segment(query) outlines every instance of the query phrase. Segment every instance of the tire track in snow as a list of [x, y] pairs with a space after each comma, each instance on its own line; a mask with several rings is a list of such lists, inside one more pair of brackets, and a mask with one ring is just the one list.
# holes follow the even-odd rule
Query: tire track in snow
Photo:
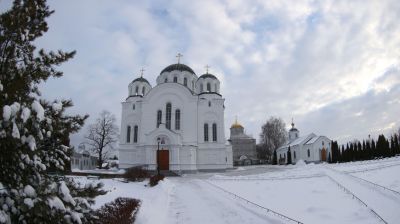
[[270, 217], [256, 211], [252, 210], [240, 203], [232, 203], [232, 199], [218, 192], [212, 187], [201, 180], [186, 178], [176, 179], [175, 188], [171, 198], [169, 209], [169, 217], [166, 223], [250, 223], [270, 223], [277, 224], [286, 223], [277, 217]]
[[271, 213], [291, 223], [303, 224], [305, 224], [299, 221], [282, 214], [274, 211], [270, 209], [253, 202], [247, 199], [229, 191], [223, 188], [213, 184], [210, 182], [204, 180], [204, 182], [205, 182], [209, 184], [215, 188], [219, 189], [219, 190], [224, 192], [234, 197], [247, 203], [263, 210], [268, 213]]
[[381, 222], [386, 223], [398, 223], [400, 216], [398, 210], [400, 207], [400, 197], [392, 192], [388, 191], [387, 190], [383, 192], [378, 189], [369, 183], [365, 182], [362, 182], [353, 176], [349, 174], [327, 167], [326, 173], [329, 178], [348, 193], [352, 195], [356, 199], [369, 208], [374, 215], [379, 218]]

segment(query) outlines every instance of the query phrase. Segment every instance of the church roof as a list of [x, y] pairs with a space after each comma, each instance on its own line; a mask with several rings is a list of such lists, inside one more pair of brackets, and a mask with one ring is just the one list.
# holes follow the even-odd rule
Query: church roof
[[234, 124], [232, 124], [231, 128], [243, 128], [243, 126], [242, 125], [238, 123], [237, 118], [236, 119]]
[[204, 74], [199, 77], [199, 79], [205, 78], [203, 79], [208, 78], [217, 79], [217, 77], [211, 74], [207, 73], [208, 74]]
[[137, 81], [141, 82], [145, 82], [149, 84], [150, 86], [150, 84], [145, 78], [141, 77], [137, 78], [132, 81], [132, 83]]
[[196, 73], [188, 66], [184, 64], [179, 63], [177, 64], [173, 64], [168, 66], [162, 70], [160, 74], [164, 73], [165, 72], [169, 72], [177, 70], [180, 71], [186, 71], [191, 73], [194, 74]]

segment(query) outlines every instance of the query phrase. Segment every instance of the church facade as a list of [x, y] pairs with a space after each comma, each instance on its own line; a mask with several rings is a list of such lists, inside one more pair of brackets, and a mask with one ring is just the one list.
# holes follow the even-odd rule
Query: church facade
[[156, 169], [178, 171], [219, 170], [223, 170], [232, 167], [232, 147], [226, 143], [224, 131], [224, 99], [220, 93], [220, 83], [217, 77], [207, 72], [199, 77], [195, 73], [191, 68], [178, 62], [163, 69], [157, 78], [154, 87], [142, 76], [132, 81], [128, 87], [129, 95], [122, 104], [121, 129], [119, 148], [120, 168], [126, 168], [137, 166], [144, 166], [151, 171]]
[[256, 144], [256, 140], [253, 138], [249, 136], [244, 133], [244, 127], [240, 124], [238, 123], [236, 118], [235, 123], [231, 125], [230, 132], [230, 139], [228, 140], [231, 144], [232, 146], [233, 155], [233, 159], [234, 165], [251, 165], [256, 163], [257, 162], [258, 163], [257, 157]]
[[292, 120], [292, 127], [288, 133], [288, 142], [284, 145], [277, 149], [277, 159], [279, 164], [287, 164], [288, 160], [288, 152], [290, 148], [292, 162], [294, 165], [297, 161], [302, 160], [306, 162], [315, 162], [313, 163], [327, 162], [332, 154], [331, 153], [331, 140], [325, 136], [318, 136], [313, 133], [300, 137], [300, 133], [298, 129], [294, 127], [294, 124]]

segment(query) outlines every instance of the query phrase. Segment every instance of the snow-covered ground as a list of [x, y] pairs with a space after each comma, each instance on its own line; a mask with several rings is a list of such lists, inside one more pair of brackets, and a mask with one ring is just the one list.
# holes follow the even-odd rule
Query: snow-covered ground
[[[307, 223], [400, 223], [400, 157], [387, 159], [340, 164], [314, 164], [294, 166], [260, 166], [244, 167], [223, 173], [204, 173], [185, 175], [181, 177], [169, 177], [154, 188], [145, 186], [147, 182], [126, 183], [110, 179], [104, 179], [105, 189], [110, 192], [96, 199], [95, 209], [117, 197], [130, 197], [142, 200], [142, 204], [137, 217], [137, 223], [293, 223], [298, 222]], [[93, 181], [80, 177], [80, 181]]]

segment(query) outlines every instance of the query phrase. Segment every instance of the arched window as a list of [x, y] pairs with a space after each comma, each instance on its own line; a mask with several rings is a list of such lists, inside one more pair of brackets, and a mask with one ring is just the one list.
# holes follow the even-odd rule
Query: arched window
[[203, 84], [200, 84], [200, 92], [203, 92]]
[[176, 75], [173, 79], [173, 82], [176, 83], [177, 83], [177, 79]]
[[166, 84], [168, 82], [168, 78], [166, 77], [164, 81]]
[[217, 124], [215, 123], [213, 123], [212, 127], [213, 141], [216, 142], [217, 140]]
[[175, 112], [175, 130], [180, 130], [180, 111], [178, 108]]
[[171, 129], [171, 103], [167, 103], [166, 106], [166, 127], [167, 129]]
[[142, 92], [143, 97], [145, 94], [145, 87], [143, 85]]
[[131, 128], [129, 125], [127, 128], [126, 142], [129, 143], [130, 141], [131, 132]]
[[204, 141], [207, 142], [208, 142], [209, 138], [208, 140], [208, 125], [206, 122], [204, 125]]
[[207, 91], [210, 92], [211, 92], [211, 84], [209, 83], [207, 83]]
[[211, 101], [209, 101], [208, 104], [209, 107], [211, 107]]
[[157, 112], [157, 123], [156, 124], [157, 128], [158, 128], [162, 121], [162, 112], [163, 111], [159, 110]]
[[139, 87], [137, 85], [135, 89], [135, 94], [137, 95], [139, 91]]
[[133, 104], [132, 109], [135, 110], [135, 104]]
[[138, 137], [138, 127], [136, 124], [134, 127], [134, 137], [133, 142], [136, 143], [137, 143]]
[[187, 86], [187, 78], [185, 76], [184, 81], [184, 85]]
[[309, 158], [310, 156], [310, 150], [308, 148], [307, 152]]

